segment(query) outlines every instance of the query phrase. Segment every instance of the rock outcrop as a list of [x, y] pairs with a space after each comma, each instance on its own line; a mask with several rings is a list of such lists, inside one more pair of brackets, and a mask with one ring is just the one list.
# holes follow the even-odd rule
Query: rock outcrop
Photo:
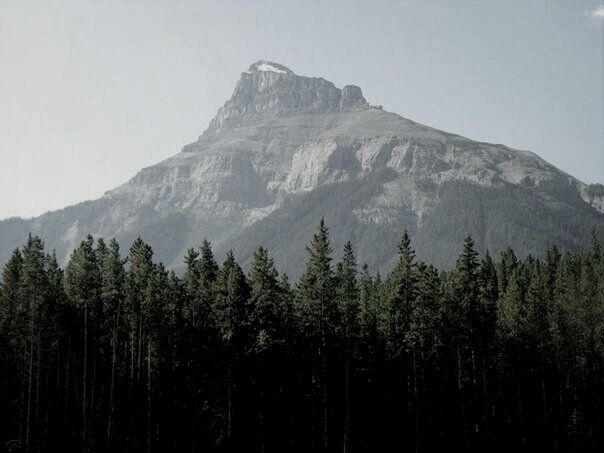
[[230, 130], [259, 121], [265, 116], [287, 116], [305, 114], [325, 114], [339, 112], [349, 112], [368, 109], [369, 105], [365, 100], [359, 87], [352, 85], [339, 89], [332, 83], [320, 78], [311, 78], [297, 75], [285, 66], [267, 61], [259, 61], [242, 73], [232, 96], [219, 111], [203, 135], [215, 135], [226, 130]]

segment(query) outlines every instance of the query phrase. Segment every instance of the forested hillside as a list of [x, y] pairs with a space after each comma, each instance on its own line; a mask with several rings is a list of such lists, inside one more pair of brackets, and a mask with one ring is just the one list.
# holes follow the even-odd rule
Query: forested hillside
[[64, 270], [44, 248], [43, 240], [32, 235], [3, 268], [0, 295], [0, 450], [9, 452], [188, 451], [303, 452], [468, 451], [601, 451], [604, 446], [604, 256], [596, 231], [582, 252], [561, 254], [553, 243], [547, 246], [542, 258], [518, 259], [510, 248], [497, 257], [479, 256], [470, 235], [460, 245], [456, 267], [445, 272], [415, 259], [413, 239], [403, 232], [394, 271], [384, 276], [357, 262], [350, 242], [341, 251], [332, 249], [327, 228], [322, 220], [308, 246], [304, 272], [297, 283], [278, 271], [268, 250], [257, 248], [249, 274], [245, 274], [232, 253], [219, 265], [207, 240], [184, 256], [185, 270], [180, 277], [153, 260], [153, 249], [140, 239], [133, 242], [125, 259], [117, 242], [88, 237], [73, 252]]

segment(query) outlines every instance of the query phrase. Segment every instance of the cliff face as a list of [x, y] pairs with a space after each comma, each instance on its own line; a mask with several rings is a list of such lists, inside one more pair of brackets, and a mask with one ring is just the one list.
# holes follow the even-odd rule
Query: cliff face
[[412, 232], [419, 257], [443, 266], [454, 264], [464, 234], [473, 233], [480, 248], [489, 248], [494, 254], [511, 244], [519, 254], [538, 253], [548, 240], [556, 241], [563, 249], [582, 247], [592, 225], [604, 231], [604, 209], [601, 192], [562, 172], [530, 152], [475, 141], [433, 129], [369, 105], [358, 87], [350, 85], [340, 89], [324, 79], [298, 76], [285, 66], [261, 60], [242, 73], [233, 93], [198, 140], [173, 157], [142, 170], [129, 181], [97, 199], [28, 220], [12, 219], [0, 222], [0, 260], [6, 260], [10, 251], [23, 242], [29, 231], [42, 236], [62, 261], [86, 234], [118, 238], [126, 248], [138, 235], [152, 244], [158, 259], [178, 269], [186, 248], [197, 245], [204, 237], [212, 241], [219, 256], [232, 247], [242, 262], [250, 261], [255, 247], [262, 244], [274, 253], [279, 264], [296, 277], [304, 261], [304, 244], [323, 215], [331, 227], [336, 252], [348, 238], [355, 244], [361, 262], [366, 261], [374, 267], [390, 267], [395, 256], [397, 240], [404, 227]]
[[288, 116], [304, 114], [324, 114], [340, 112], [350, 112], [370, 108], [358, 86], [348, 85], [341, 90], [322, 78], [310, 78], [296, 75], [289, 69], [284, 66], [271, 62], [259, 61], [243, 72], [231, 98], [223, 105], [203, 135], [215, 135], [226, 130], [231, 130], [246, 124], [252, 124], [265, 116]]

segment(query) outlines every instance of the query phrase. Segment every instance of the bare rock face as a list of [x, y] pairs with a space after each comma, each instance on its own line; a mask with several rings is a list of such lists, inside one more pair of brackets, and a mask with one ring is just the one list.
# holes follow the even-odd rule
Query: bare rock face
[[245, 265], [252, 258], [254, 249], [261, 244], [273, 252], [278, 263], [295, 279], [305, 262], [304, 246], [322, 216], [330, 226], [335, 251], [350, 239], [356, 247], [360, 262], [366, 261], [374, 268], [386, 270], [394, 263], [400, 234], [405, 227], [412, 232], [418, 256], [443, 267], [455, 263], [464, 234], [472, 233], [479, 247], [497, 253], [511, 244], [519, 255], [540, 253], [548, 240], [556, 241], [562, 249], [582, 248], [592, 226], [604, 232], [604, 192], [601, 185], [588, 186], [554, 167], [532, 153], [474, 141], [422, 125], [368, 104], [359, 87], [350, 84], [340, 89], [324, 79], [299, 76], [283, 65], [261, 60], [242, 73], [231, 98], [225, 102], [200, 138], [171, 158], [140, 171], [132, 179], [98, 199], [29, 219], [10, 219], [0, 223], [0, 261], [5, 261], [14, 248], [24, 241], [29, 231], [41, 235], [64, 263], [73, 247], [87, 235], [118, 238], [126, 248], [138, 235], [152, 244], [157, 258], [174, 268], [180, 268], [185, 250], [207, 238], [212, 241], [219, 256], [231, 247]]
[[224, 130], [236, 128], [268, 116], [287, 116], [303, 114], [322, 114], [360, 110], [369, 108], [359, 87], [350, 85], [341, 90], [322, 78], [310, 78], [296, 75], [288, 68], [279, 64], [266, 61], [260, 61], [251, 65], [249, 69], [243, 72], [232, 96], [218, 112], [216, 117], [210, 124], [204, 135], [214, 135]]
[[353, 85], [347, 85], [342, 88], [341, 94], [341, 99], [339, 107], [339, 111], [344, 111], [342, 112], [350, 111], [363, 110], [368, 108], [369, 106], [364, 97], [363, 96], [361, 88], [357, 86]]
[[589, 184], [591, 185], [582, 188], [581, 193], [582, 199], [593, 207], [600, 212], [604, 212], [604, 185], [600, 184]]

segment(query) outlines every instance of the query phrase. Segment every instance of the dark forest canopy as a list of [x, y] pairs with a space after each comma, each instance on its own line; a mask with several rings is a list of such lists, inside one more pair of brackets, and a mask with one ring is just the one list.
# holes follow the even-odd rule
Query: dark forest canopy
[[277, 270], [267, 249], [258, 248], [247, 276], [230, 252], [222, 265], [216, 262], [209, 242], [185, 254], [185, 274], [178, 276], [153, 261], [153, 249], [138, 238], [124, 260], [117, 242], [88, 237], [74, 252], [63, 270], [38, 237], [31, 236], [22, 248], [15, 250], [2, 272], [0, 296], [0, 450], [9, 452], [44, 451], [158, 451], [333, 452], [469, 450], [480, 451], [595, 451], [604, 448], [604, 254], [595, 234], [582, 252], [561, 254], [552, 243], [541, 258], [518, 259], [510, 248], [496, 258], [476, 253], [471, 236], [464, 239], [456, 266], [445, 273], [415, 259], [412, 240], [405, 231], [400, 242], [397, 265], [389, 275], [372, 274], [365, 264], [359, 270], [351, 243], [341, 252], [332, 251], [327, 228], [322, 221], [307, 248], [307, 261], [301, 279], [293, 285]]

